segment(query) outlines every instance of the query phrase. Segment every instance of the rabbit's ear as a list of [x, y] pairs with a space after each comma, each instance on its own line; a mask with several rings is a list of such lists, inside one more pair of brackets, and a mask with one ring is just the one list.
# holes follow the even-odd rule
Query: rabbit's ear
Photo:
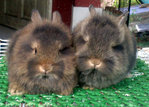
[[38, 22], [42, 20], [42, 19], [38, 11], [39, 10], [33, 10], [32, 13], [31, 18], [32, 22]]
[[96, 11], [93, 5], [91, 5], [93, 4], [89, 5], [89, 10], [91, 15], [97, 14], [96, 13]]
[[52, 22], [57, 23], [61, 23], [62, 21], [62, 19], [60, 13], [57, 11], [56, 11], [53, 13]]
[[118, 18], [120, 21], [119, 20], [119, 25], [124, 25], [126, 23], [128, 16], [129, 12], [125, 12], [125, 13], [118, 17]]

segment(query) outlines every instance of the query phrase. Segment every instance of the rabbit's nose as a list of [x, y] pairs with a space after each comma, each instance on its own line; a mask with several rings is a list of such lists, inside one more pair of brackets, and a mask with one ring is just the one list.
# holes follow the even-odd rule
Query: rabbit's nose
[[45, 73], [46, 71], [43, 66], [39, 66], [39, 71]]
[[90, 59], [89, 62], [90, 66], [97, 68], [101, 66], [101, 61], [97, 59]]
[[53, 70], [53, 66], [49, 65], [50, 66], [41, 66], [40, 64], [39, 68], [40, 72], [47, 73], [47, 72], [51, 72]]

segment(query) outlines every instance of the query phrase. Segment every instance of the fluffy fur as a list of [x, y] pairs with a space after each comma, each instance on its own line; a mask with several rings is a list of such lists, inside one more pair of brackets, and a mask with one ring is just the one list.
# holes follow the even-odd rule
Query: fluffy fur
[[84, 87], [97, 88], [101, 89], [117, 83], [125, 78], [126, 76], [131, 70], [135, 64], [136, 56], [136, 42], [134, 36], [132, 35], [131, 34], [129, 30], [125, 24], [127, 17], [127, 13], [122, 15], [118, 17], [116, 17], [103, 13], [102, 15], [96, 12], [93, 6], [88, 7], [90, 11], [90, 15], [82, 21], [74, 28], [73, 33], [73, 40], [76, 51], [77, 61], [77, 68], [80, 74], [79, 79], [79, 83]]
[[12, 37], [8, 51], [7, 59], [8, 61], [8, 68], [9, 88], [9, 92], [13, 95], [19, 95], [27, 93], [28, 94], [37, 94], [54, 93], [62, 95], [68, 95], [72, 93], [73, 92], [73, 88], [76, 86], [77, 82], [77, 75], [75, 69], [75, 62], [73, 53], [74, 53], [73, 49], [71, 47], [71, 35], [69, 30], [64, 24], [61, 19], [61, 17], [59, 13], [58, 12], [54, 12], [52, 21], [45, 20], [47, 19], [42, 20], [38, 12], [39, 11], [34, 11], [31, 18], [32, 22], [22, 29], [16, 32], [16, 34]]

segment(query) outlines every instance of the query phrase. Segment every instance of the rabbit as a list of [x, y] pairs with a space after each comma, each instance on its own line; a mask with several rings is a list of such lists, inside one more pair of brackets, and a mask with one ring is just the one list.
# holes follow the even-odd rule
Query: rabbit
[[77, 84], [77, 76], [75, 60], [74, 54], [74, 50], [71, 45], [72, 45], [72, 36], [70, 32], [68, 27], [63, 23], [60, 14], [56, 10], [53, 14], [52, 20], [42, 19], [38, 11], [34, 10], [31, 17], [31, 22], [22, 29], [16, 32], [10, 41], [10, 43], [7, 54], [8, 69], [8, 73], [9, 87], [8, 91], [12, 95], [35, 94], [44, 94], [53, 93], [61, 95], [68, 95], [73, 93], [73, 89]]
[[95, 88], [100, 89], [108, 87], [117, 83], [124, 79], [130, 72], [133, 68], [135, 64], [136, 60], [136, 41], [134, 37], [130, 32], [125, 23], [126, 23], [128, 12], [125, 13], [120, 16], [117, 17], [103, 12], [102, 14], [97, 12], [92, 4], [91, 6], [90, 4], [89, 9], [90, 14], [86, 18], [81, 21], [74, 27], [72, 35], [73, 35], [73, 45], [75, 48], [76, 53], [75, 54], [76, 56], [77, 70], [79, 73], [79, 85], [85, 89], [91, 89], [91, 90]]

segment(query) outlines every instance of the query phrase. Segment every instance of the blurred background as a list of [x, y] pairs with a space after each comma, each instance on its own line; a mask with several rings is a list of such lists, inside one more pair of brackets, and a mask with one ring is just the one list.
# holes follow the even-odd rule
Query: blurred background
[[[118, 16], [124, 12], [127, 11], [130, 13], [128, 17], [127, 23], [126, 23], [132, 32], [137, 38], [138, 41], [142, 43], [146, 46], [147, 45], [148, 47], [149, 35], [148, 37], [149, 25], [149, 4], [149, 0], [0, 0], [0, 39], [9, 39], [11, 36], [16, 30], [21, 28], [25, 26], [30, 20], [31, 13], [33, 9], [37, 9], [40, 13], [43, 18], [51, 18], [52, 12], [56, 10], [60, 12], [63, 21], [71, 28], [72, 28], [81, 20], [89, 14], [88, 7], [92, 3], [96, 8], [98, 12], [105, 11], [109, 12], [111, 14]], [[140, 46], [143, 44], [138, 44]]]

